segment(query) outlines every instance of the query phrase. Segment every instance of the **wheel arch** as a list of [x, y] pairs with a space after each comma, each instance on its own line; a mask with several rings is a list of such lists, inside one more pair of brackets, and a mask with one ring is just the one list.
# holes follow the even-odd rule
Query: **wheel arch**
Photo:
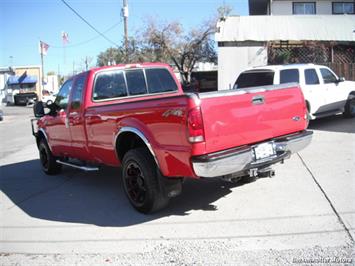
[[52, 149], [48, 140], [47, 134], [46, 133], [43, 128], [39, 128], [41, 129], [38, 129], [38, 132], [36, 138], [36, 143], [38, 148], [39, 145], [41, 140], [44, 139], [47, 143], [48, 146], [51, 151], [52, 151]]
[[143, 132], [138, 129], [134, 127], [130, 127], [127, 126], [120, 128], [115, 138], [115, 145], [116, 155], [118, 159], [122, 162], [124, 156], [127, 151], [134, 148], [143, 147], [147, 148], [154, 159], [158, 167], [159, 167], [159, 163], [153, 148], [150, 142]]

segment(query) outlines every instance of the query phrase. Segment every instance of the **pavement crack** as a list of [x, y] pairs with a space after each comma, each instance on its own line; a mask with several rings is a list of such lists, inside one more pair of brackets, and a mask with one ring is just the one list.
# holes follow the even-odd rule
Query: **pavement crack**
[[34, 198], [40, 195], [47, 193], [47, 192], [55, 190], [59, 188], [68, 182], [72, 179], [74, 178], [72, 177], [68, 177], [62, 182], [54, 186], [44, 189], [32, 194], [25, 198], [19, 201], [14, 203], [15, 204], [8, 208], [7, 209], [9, 210], [15, 207], [16, 206], [20, 205], [25, 202]]
[[328, 196], [323, 188], [318, 181], [315, 176], [305, 162], [299, 153], [297, 153], [297, 154], [301, 161], [304, 166], [307, 170], [311, 176], [313, 180], [320, 190], [325, 198], [328, 202], [333, 211], [337, 217], [337, 218], [339, 222], [342, 226], [343, 227], [352, 243], [354, 243], [354, 239], [351, 234], [349, 228], [348, 229], [344, 221], [336, 209], [330, 198]]

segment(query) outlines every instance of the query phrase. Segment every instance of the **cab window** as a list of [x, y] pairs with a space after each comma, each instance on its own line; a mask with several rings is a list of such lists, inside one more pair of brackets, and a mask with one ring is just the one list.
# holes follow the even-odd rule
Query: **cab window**
[[285, 69], [280, 71], [280, 84], [296, 82], [297, 83], [299, 83], [299, 73], [298, 69]]
[[126, 76], [127, 84], [129, 95], [138, 95], [145, 94], [148, 92], [147, 91], [144, 74], [142, 69], [137, 69], [139, 70], [129, 70], [125, 72]]
[[69, 80], [65, 82], [59, 91], [55, 100], [55, 104], [60, 108], [58, 109], [66, 109], [68, 104], [68, 100], [70, 92], [72, 85], [72, 80]]
[[73, 88], [71, 104], [71, 109], [73, 109], [75, 110], [80, 108], [82, 102], [82, 98], [84, 86], [86, 78], [86, 75], [84, 74], [82, 75], [80, 75], [75, 81]]
[[337, 80], [336, 76], [329, 70], [325, 68], [320, 68], [320, 71], [323, 78], [325, 84], [331, 83], [335, 83]]
[[127, 96], [127, 91], [123, 72], [121, 70], [119, 71], [114, 71], [104, 72], [97, 75], [95, 82], [93, 93], [93, 100], [99, 100], [117, 98]]
[[147, 82], [149, 93], [160, 93], [164, 92], [175, 91], [177, 90], [177, 86], [169, 71], [166, 69], [153, 68], [151, 69], [147, 69], [145, 70]]
[[234, 85], [233, 89], [238, 89], [252, 87], [264, 86], [273, 85], [274, 76], [274, 72], [272, 71], [264, 70], [266, 71], [261, 71], [257, 70], [259, 71], [248, 71], [244, 72], [239, 76]]
[[305, 69], [304, 73], [305, 75], [305, 84], [308, 85], [314, 85], [319, 84], [319, 79], [315, 69]]

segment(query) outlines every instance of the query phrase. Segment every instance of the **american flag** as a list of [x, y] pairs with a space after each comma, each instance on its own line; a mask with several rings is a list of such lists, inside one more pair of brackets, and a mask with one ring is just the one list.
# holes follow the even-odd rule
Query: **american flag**
[[62, 37], [63, 45], [67, 44], [69, 41], [68, 33], [67, 33], [63, 31], [62, 33]]
[[47, 43], [40, 41], [39, 50], [40, 54], [45, 55], [47, 55], [47, 53], [49, 46]]

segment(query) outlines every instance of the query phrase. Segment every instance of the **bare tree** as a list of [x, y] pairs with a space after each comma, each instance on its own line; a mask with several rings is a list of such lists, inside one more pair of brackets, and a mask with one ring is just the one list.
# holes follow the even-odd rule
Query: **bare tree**
[[154, 20], [150, 20], [146, 25], [147, 25], [142, 34], [143, 46], [144, 51], [152, 56], [153, 61], [164, 61], [176, 66], [181, 75], [183, 82], [188, 84], [190, 81], [191, 73], [194, 67], [197, 62], [216, 62], [216, 53], [213, 41], [211, 37], [215, 30], [215, 21], [211, 20], [205, 23], [200, 27], [193, 29], [186, 33], [179, 22], [158, 23]]

